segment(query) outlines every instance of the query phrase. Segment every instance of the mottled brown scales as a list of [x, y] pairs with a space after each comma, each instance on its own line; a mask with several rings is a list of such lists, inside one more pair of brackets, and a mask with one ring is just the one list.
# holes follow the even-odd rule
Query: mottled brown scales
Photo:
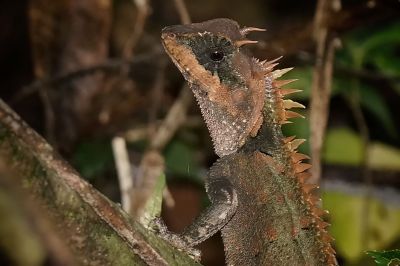
[[[304, 227], [300, 217], [307, 217], [312, 220], [312, 216], [305, 205], [300, 204], [301, 192], [295, 179], [289, 181], [285, 180], [287, 174], [276, 168], [273, 161], [264, 160], [268, 167], [259, 164], [258, 151], [251, 154], [236, 154], [227, 156], [219, 160], [211, 170], [212, 175], [218, 176], [229, 172], [234, 187], [241, 187], [238, 191], [238, 208], [236, 213], [230, 221], [222, 229], [222, 234], [224, 241], [228, 265], [307, 265], [327, 265], [322, 245], [316, 237], [312, 237], [317, 233], [317, 228], [312, 226]], [[289, 189], [296, 197], [287, 197]], [[234, 246], [239, 248], [239, 253], [230, 248]], [[293, 232], [297, 232], [295, 238]], [[252, 178], [248, 178], [251, 174]]]
[[327, 224], [320, 217], [326, 213], [318, 207], [319, 198], [313, 194], [316, 186], [306, 183], [311, 174], [304, 172], [312, 166], [302, 162], [309, 157], [297, 152], [297, 148], [305, 141], [282, 135], [281, 124], [289, 123], [288, 119], [303, 116], [291, 110], [305, 106], [283, 97], [298, 91], [281, 87], [295, 80], [276, 80], [291, 69], [274, 70], [279, 58], [269, 61], [262, 61], [249, 57], [243, 50], [243, 45], [256, 43], [245, 38], [247, 33], [262, 30], [257, 28], [240, 28], [236, 22], [228, 19], [216, 19], [201, 23], [173, 26], [164, 29], [162, 35], [163, 44], [168, 54], [187, 80], [199, 104], [214, 144], [215, 152], [221, 157], [211, 168], [206, 181], [206, 189], [212, 204], [181, 235], [172, 235], [165, 230], [164, 236], [178, 247], [184, 249], [191, 248], [221, 229], [227, 265], [311, 265], [331, 266], [337, 264], [331, 244], [332, 239], [326, 231]]

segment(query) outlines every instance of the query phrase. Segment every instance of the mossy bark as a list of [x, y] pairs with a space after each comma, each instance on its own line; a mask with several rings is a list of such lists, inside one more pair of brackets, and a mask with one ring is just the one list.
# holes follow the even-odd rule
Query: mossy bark
[[[1, 164], [0, 179], [17, 184], [26, 196], [8, 195], [24, 202], [29, 201], [29, 207], [25, 208], [37, 220], [42, 221], [38, 227], [43, 229], [43, 220], [47, 226], [52, 235], [53, 243], [58, 243], [59, 250], [65, 248], [65, 256], [73, 259], [64, 259], [65, 264], [92, 265], [197, 265], [194, 261], [184, 253], [178, 251], [136, 222], [132, 221], [121, 208], [106, 198], [80, 177], [78, 173], [55, 152], [49, 144], [21, 120], [4, 102], [0, 100], [0, 160]], [[37, 230], [42, 233], [47, 230]], [[31, 209], [34, 204], [36, 210]], [[57, 256], [55, 251], [53, 256]]]

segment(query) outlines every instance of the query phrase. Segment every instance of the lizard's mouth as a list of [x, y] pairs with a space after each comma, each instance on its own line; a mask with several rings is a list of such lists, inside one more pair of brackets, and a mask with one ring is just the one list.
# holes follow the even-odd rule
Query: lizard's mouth
[[181, 55], [182, 55], [181, 47], [179, 47], [179, 46], [176, 39], [176, 34], [172, 32], [164, 32], [164, 30], [163, 29], [162, 38], [162, 44], [166, 52], [174, 63], [182, 73], [182, 74], [186, 74], [186, 70], [182, 63]]
[[172, 26], [164, 28], [161, 35], [162, 43], [166, 52], [176, 66], [185, 77], [189, 81], [199, 81], [204, 80], [204, 74], [199, 73], [198, 67], [200, 69], [199, 63], [190, 48], [180, 42], [178, 39], [185, 35], [185, 33], [183, 33], [182, 26], [178, 25], [179, 26]]

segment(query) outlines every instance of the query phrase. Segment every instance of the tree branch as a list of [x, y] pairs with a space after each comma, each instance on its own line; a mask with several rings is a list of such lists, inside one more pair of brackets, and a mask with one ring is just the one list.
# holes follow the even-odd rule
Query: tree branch
[[78, 264], [87, 265], [195, 265], [197, 264], [183, 253], [179, 252], [137, 223], [133, 221], [115, 204], [106, 198], [80, 177], [78, 173], [54, 151], [52, 147], [17, 116], [4, 102], [0, 100], [0, 159], [13, 173], [9, 175], [24, 187], [24, 192], [30, 196], [40, 207], [40, 215], [44, 216], [53, 226], [57, 235], [68, 247]]

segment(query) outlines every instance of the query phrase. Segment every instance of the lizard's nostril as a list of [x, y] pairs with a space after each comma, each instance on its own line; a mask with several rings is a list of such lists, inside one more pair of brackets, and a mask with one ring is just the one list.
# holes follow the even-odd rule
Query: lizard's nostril
[[175, 38], [176, 36], [176, 34], [171, 32], [166, 32], [162, 33], [162, 39], [171, 38]]

